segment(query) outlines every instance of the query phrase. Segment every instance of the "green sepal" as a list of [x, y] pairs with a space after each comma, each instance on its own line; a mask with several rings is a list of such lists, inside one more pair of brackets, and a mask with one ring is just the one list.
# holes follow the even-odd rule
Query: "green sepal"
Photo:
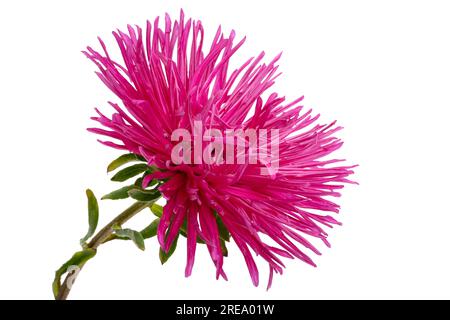
[[[154, 215], [160, 218], [162, 217], [163, 212], [163, 208], [162, 206], [155, 203], [150, 207], [150, 209]], [[179, 234], [187, 238], [187, 228], [186, 221], [184, 221], [182, 226], [180, 228]], [[206, 243], [199, 237], [197, 237], [197, 243], [202, 244]]]
[[220, 241], [221, 248], [223, 256], [226, 257], [228, 256], [228, 249], [227, 249], [225, 240], [221, 239], [219, 239]]
[[160, 220], [161, 219], [157, 218], [148, 226], [142, 230], [140, 232], [143, 238], [146, 239], [156, 236], [158, 227]]
[[173, 254], [177, 246], [177, 244], [179, 236], [177, 235], [172, 244], [168, 252], [167, 253], [163, 250], [160, 247], [159, 253], [159, 257], [162, 265], [164, 265]]
[[154, 215], [158, 217], [159, 218], [161, 218], [163, 213], [163, 208], [162, 206], [155, 203], [150, 207], [150, 209]]
[[216, 220], [218, 228], [220, 238], [228, 242], [230, 241], [230, 234], [228, 230], [224, 224], [218, 213], [215, 213]]

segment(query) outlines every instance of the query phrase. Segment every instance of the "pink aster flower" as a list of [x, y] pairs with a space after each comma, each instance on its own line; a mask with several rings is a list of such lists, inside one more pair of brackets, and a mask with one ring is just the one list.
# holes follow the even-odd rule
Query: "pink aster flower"
[[[268, 287], [271, 286], [273, 273], [283, 273], [283, 258], [297, 258], [315, 267], [307, 252], [320, 253], [308, 239], [318, 238], [328, 247], [327, 234], [322, 226], [330, 227], [340, 223], [327, 213], [339, 213], [339, 205], [331, 201], [329, 197], [338, 197], [345, 183], [351, 183], [352, 166], [338, 165], [342, 161], [325, 157], [342, 147], [342, 143], [334, 134], [342, 128], [332, 124], [317, 124], [319, 116], [301, 106], [302, 98], [286, 103], [285, 98], [270, 90], [279, 74], [277, 65], [280, 55], [265, 64], [264, 53], [249, 59], [236, 70], [229, 70], [230, 61], [244, 43], [245, 39], [235, 42], [235, 31], [226, 36], [219, 27], [210, 46], [204, 43], [204, 30], [200, 21], [186, 20], [182, 11], [179, 20], [172, 22], [167, 14], [162, 28], [158, 17], [153, 24], [147, 22], [146, 28], [128, 26], [127, 32], [112, 32], [121, 51], [123, 62], [115, 61], [100, 38], [101, 52], [88, 47], [85, 53], [98, 67], [97, 75], [120, 100], [121, 104], [110, 103], [115, 112], [109, 118], [97, 110], [98, 116], [93, 118], [101, 125], [89, 131], [108, 137], [102, 144], [142, 156], [155, 171], [145, 176], [142, 187], [146, 188], [152, 180], [164, 181], [158, 188], [166, 201], [157, 232], [157, 238], [164, 252], [168, 252], [184, 224], [187, 241], [187, 262], [184, 274], [189, 277], [193, 268], [197, 243], [201, 242], [206, 245], [219, 277], [227, 278], [224, 269], [224, 254], [223, 241], [228, 233], [242, 253], [254, 285], [259, 284], [259, 272], [253, 256], [258, 255], [267, 262], [270, 272]], [[173, 163], [172, 151], [177, 142], [172, 140], [174, 131], [181, 128], [194, 133], [195, 122], [202, 124], [201, 135], [207, 130], [278, 130], [278, 157], [270, 162], [244, 163]], [[265, 146], [258, 144], [253, 151], [260, 151]], [[270, 174], [261, 174], [265, 168]], [[246, 142], [246, 151], [251, 146]], [[276, 161], [276, 170], [272, 170]]]

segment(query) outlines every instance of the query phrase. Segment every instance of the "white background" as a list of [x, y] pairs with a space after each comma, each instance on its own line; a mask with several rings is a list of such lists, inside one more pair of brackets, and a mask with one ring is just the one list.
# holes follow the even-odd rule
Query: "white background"
[[[265, 292], [266, 265], [260, 264], [262, 284], [258, 289], [252, 286], [244, 261], [234, 245], [224, 265], [230, 281], [215, 281], [213, 266], [204, 247], [199, 248], [192, 278], [184, 279], [185, 245], [183, 240], [173, 258], [164, 267], [159, 264], [156, 239], [148, 240], [146, 252], [140, 252], [130, 242], [105, 245], [81, 273], [71, 294], [72, 299], [110, 298], [167, 299], [225, 298], [270, 299], [357, 298], [450, 298], [449, 178], [450, 36], [450, 9], [445, 1], [178, 1], [80, 1], [2, 1], [0, 5], [0, 93], [1, 115], [0, 252], [0, 298], [50, 299], [53, 273], [78, 247], [78, 240], [86, 231], [87, 218], [84, 191], [89, 186], [99, 196], [117, 187], [106, 175], [106, 164], [121, 153], [102, 146], [85, 129], [93, 124], [89, 119], [95, 106], [108, 111], [106, 101], [116, 99], [94, 75], [94, 66], [80, 52], [87, 45], [98, 47], [96, 36], [102, 36], [109, 45], [113, 45], [111, 30], [126, 27], [127, 23], [143, 25], [146, 20], [168, 12], [175, 18], [182, 6], [187, 15], [202, 20], [208, 36], [212, 37], [219, 23], [229, 32], [234, 27], [239, 37], [247, 36], [248, 40], [237, 56], [237, 63], [265, 49], [269, 58], [282, 50], [281, 70], [283, 74], [274, 89], [292, 99], [305, 94], [304, 104], [323, 115], [322, 121], [338, 120], [345, 128], [339, 135], [346, 143], [338, 156], [360, 165], [355, 176], [361, 186], [348, 186], [339, 202], [342, 206], [340, 218], [344, 225], [330, 231], [331, 250], [319, 245], [324, 256], [314, 257], [319, 267], [314, 269], [298, 261], [288, 261], [285, 275], [275, 277], [272, 290]], [[101, 201], [101, 225], [108, 221], [130, 203], [125, 201], [115, 203]], [[152, 216], [147, 211], [131, 225], [136, 228], [145, 225]]]

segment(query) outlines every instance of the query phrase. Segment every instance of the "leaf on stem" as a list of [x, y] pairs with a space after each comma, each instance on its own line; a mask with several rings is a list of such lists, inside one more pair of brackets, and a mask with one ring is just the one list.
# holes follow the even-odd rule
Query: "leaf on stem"
[[155, 189], [149, 190], [145, 190], [134, 188], [130, 190], [129, 189], [128, 193], [130, 197], [136, 200], [146, 202], [150, 202], [154, 201], [160, 197], [161, 195], [159, 191]]
[[99, 214], [99, 209], [97, 200], [93, 192], [89, 189], [88, 190], [87, 188], [86, 193], [88, 200], [88, 220], [89, 226], [87, 234], [80, 240], [80, 245], [84, 246], [87, 240], [94, 234], [98, 224]]
[[77, 266], [80, 268], [90, 259], [94, 257], [96, 253], [95, 249], [88, 248], [81, 251], [77, 252], [65, 263], [55, 272], [55, 277], [52, 285], [53, 293], [56, 299], [57, 295], [58, 296], [61, 285], [61, 278], [67, 271], [71, 266]]
[[141, 164], [136, 164], [123, 169], [117, 172], [111, 179], [113, 181], [118, 182], [122, 182], [127, 180], [135, 176], [148, 170], [149, 168], [147, 164]]
[[116, 228], [115, 227], [114, 232], [117, 236], [128, 239], [133, 241], [136, 246], [141, 250], [145, 251], [145, 246], [144, 239], [141, 233], [137, 231], [130, 229], [124, 229]]
[[142, 156], [131, 153], [126, 154], [122, 155], [110, 163], [107, 168], [107, 172], [109, 172], [113, 171], [123, 165], [130, 162], [141, 161], [142, 161], [146, 162], [145, 158], [142, 157]]
[[111, 192], [105, 195], [101, 198], [103, 200], [107, 199], [112, 200], [125, 199], [129, 197], [128, 191], [129, 191], [134, 188], [135, 188], [135, 185], [129, 185], [131, 186], [126, 186]]

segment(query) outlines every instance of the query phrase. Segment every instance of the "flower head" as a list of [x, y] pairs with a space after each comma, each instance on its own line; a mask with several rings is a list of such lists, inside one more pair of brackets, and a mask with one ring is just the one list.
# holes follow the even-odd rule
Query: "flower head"
[[[229, 235], [243, 254], [254, 285], [259, 284], [259, 275], [253, 254], [261, 256], [270, 267], [269, 288], [274, 272], [281, 274], [284, 266], [282, 258], [297, 258], [315, 267], [315, 263], [304, 251], [320, 252], [306, 239], [317, 238], [329, 246], [323, 226], [339, 224], [328, 212], [338, 213], [340, 207], [329, 198], [339, 196], [339, 191], [352, 173], [352, 166], [339, 166], [340, 160], [323, 158], [341, 147], [342, 142], [333, 135], [341, 128], [331, 124], [317, 124], [318, 116], [300, 106], [301, 98], [288, 103], [276, 93], [268, 93], [278, 75], [277, 71], [279, 55], [268, 63], [263, 63], [264, 53], [249, 59], [240, 67], [230, 73], [229, 62], [246, 39], [236, 42], [234, 30], [226, 37], [219, 27], [209, 48], [205, 48], [203, 27], [200, 21], [186, 20], [182, 11], [179, 20], [173, 23], [167, 14], [162, 28], [157, 17], [153, 24], [147, 22], [146, 29], [128, 26], [128, 32], [112, 32], [121, 51], [123, 62], [113, 60], [101, 38], [102, 54], [89, 47], [85, 53], [99, 68], [98, 75], [105, 85], [120, 98], [122, 105], [110, 103], [115, 112], [109, 118], [97, 110], [98, 116], [94, 118], [102, 127], [88, 130], [110, 138], [100, 142], [108, 146], [129, 151], [144, 157], [157, 170], [144, 178], [143, 188], [153, 179], [164, 180], [158, 191], [167, 199], [157, 232], [159, 243], [164, 251], [168, 251], [184, 225], [187, 238], [187, 262], [185, 273], [189, 277], [193, 268], [197, 241], [205, 243], [217, 271], [217, 277], [227, 278], [223, 266], [225, 252], [224, 243]], [[180, 141], [174, 141], [174, 134], [179, 128], [192, 133], [193, 139], [183, 151], [184, 162], [174, 161], [173, 151]], [[210, 136], [214, 130], [225, 134], [215, 135], [216, 147], [206, 145], [194, 146], [197, 136]], [[239, 144], [234, 146], [235, 137], [226, 141], [227, 132], [245, 132], [251, 129], [260, 134], [255, 144], [249, 133], [236, 138]], [[225, 161], [225, 149], [236, 157], [244, 151], [251, 151], [245, 161]], [[205, 155], [213, 157], [213, 161], [203, 161], [197, 158]], [[269, 145], [277, 152], [268, 154]], [[194, 154], [186, 155], [192, 149]]]

